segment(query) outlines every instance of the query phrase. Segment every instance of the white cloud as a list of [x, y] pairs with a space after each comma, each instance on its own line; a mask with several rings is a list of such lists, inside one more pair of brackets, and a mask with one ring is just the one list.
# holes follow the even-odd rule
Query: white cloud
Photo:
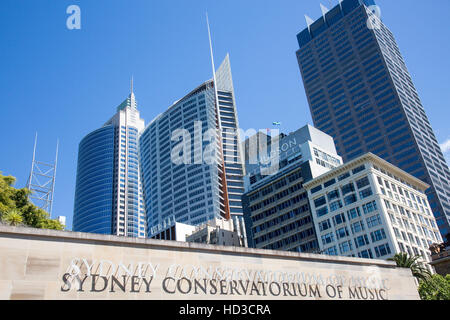
[[444, 154], [444, 156], [447, 162], [447, 164], [450, 164], [450, 139], [448, 139], [440, 145], [441, 148]]
[[445, 142], [440, 145], [443, 152], [444, 153], [449, 153], [450, 151], [450, 139], [447, 139]]

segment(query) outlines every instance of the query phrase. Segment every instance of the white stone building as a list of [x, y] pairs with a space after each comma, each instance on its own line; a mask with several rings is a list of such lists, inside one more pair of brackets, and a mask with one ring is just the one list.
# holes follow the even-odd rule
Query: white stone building
[[230, 220], [218, 219], [217, 218], [211, 220], [204, 224], [196, 227], [195, 231], [191, 234], [186, 236], [186, 242], [192, 242], [208, 244], [220, 245], [225, 246], [244, 247], [246, 246], [245, 239], [237, 230], [233, 220], [229, 219]]
[[371, 153], [368, 153], [360, 157], [322, 175], [304, 184], [310, 200], [314, 224], [322, 254], [379, 259], [387, 259], [393, 257], [396, 253], [405, 252], [411, 255], [419, 255], [427, 262], [431, 262], [429, 248], [432, 243], [441, 243], [442, 239], [429, 205], [425, 192], [429, 188], [427, 184]]

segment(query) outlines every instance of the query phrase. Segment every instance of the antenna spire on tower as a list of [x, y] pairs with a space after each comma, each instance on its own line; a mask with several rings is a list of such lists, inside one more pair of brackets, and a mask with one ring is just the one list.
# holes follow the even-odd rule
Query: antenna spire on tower
[[206, 16], [208, 32], [209, 42], [210, 48], [210, 52], [212, 68], [213, 75], [214, 85], [216, 85], [215, 72], [215, 67], [213, 51], [212, 41], [210, 27], [208, 15], [208, 12], [206, 12]]
[[131, 77], [130, 92], [130, 94], [133, 94], [134, 93], [133, 80], [133, 74]]
[[216, 79], [216, 72], [215, 68], [213, 50], [211, 34], [208, 14], [206, 11], [206, 16], [208, 31], [210, 50], [212, 68], [213, 76], [213, 82], [215, 99], [216, 111], [216, 120], [218, 132], [218, 145], [220, 154], [221, 168], [221, 188], [224, 204], [225, 210], [223, 210], [225, 220], [230, 220], [231, 216], [229, 205], [228, 194], [228, 190], [226, 174], [224, 155], [224, 151], [222, 137], [222, 126], [220, 118], [220, 113], [218, 93], [218, 85]]

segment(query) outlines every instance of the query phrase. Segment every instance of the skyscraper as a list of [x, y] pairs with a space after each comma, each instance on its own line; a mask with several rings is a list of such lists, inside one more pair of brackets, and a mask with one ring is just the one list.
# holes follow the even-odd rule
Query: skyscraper
[[118, 106], [116, 114], [100, 128], [90, 133], [80, 142], [79, 149], [74, 211], [73, 231], [108, 234], [132, 237], [146, 237], [146, 224], [140, 177], [140, 172], [138, 153], [138, 135], [144, 128], [144, 120], [140, 118], [132, 85], [131, 92], [127, 99]]
[[140, 158], [142, 169], [143, 186], [149, 238], [151, 237], [166, 225], [175, 222], [198, 225], [216, 218], [233, 219], [239, 226], [242, 216], [241, 196], [243, 192], [243, 171], [239, 141], [238, 124], [229, 58], [228, 54], [216, 73], [216, 83], [212, 80], [207, 81], [176, 102], [148, 124], [140, 137]]
[[450, 171], [436, 138], [393, 35], [380, 19], [373, 0], [344, 0], [329, 11], [322, 6], [323, 16], [314, 22], [307, 17], [308, 27], [297, 35], [300, 48], [297, 52], [297, 57], [314, 124], [319, 129], [334, 137], [338, 152], [347, 162], [370, 151], [430, 185], [427, 195], [441, 233], [444, 237], [449, 232], [450, 208]]

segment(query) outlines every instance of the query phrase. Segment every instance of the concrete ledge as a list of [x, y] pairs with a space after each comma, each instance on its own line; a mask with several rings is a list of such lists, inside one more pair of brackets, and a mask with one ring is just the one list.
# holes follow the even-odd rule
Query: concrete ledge
[[50, 241], [96, 243], [112, 244], [120, 246], [126, 246], [147, 247], [150, 249], [160, 248], [165, 249], [182, 249], [207, 253], [209, 252], [213, 253], [230, 254], [245, 256], [256, 256], [270, 258], [290, 259], [301, 261], [310, 261], [326, 263], [333, 263], [364, 266], [376, 266], [386, 268], [396, 268], [396, 264], [392, 261], [333, 256], [303, 253], [247, 248], [210, 245], [195, 243], [179, 242], [162, 240], [131, 238], [108, 235], [63, 231], [8, 226], [0, 225], [0, 237], [5, 236], [15, 236], [29, 239], [36, 238], [44, 238]]

